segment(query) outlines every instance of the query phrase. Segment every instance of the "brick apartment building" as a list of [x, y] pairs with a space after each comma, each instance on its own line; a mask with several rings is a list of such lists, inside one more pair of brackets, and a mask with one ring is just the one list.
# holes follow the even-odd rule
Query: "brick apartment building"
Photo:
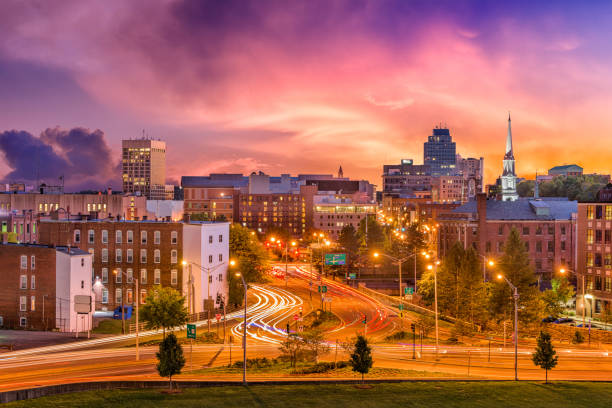
[[282, 229], [295, 236], [301, 236], [313, 228], [313, 200], [318, 188], [314, 185], [301, 185], [298, 194], [290, 193], [248, 194], [241, 195], [240, 204], [240, 224], [264, 234], [272, 228]]
[[[612, 199], [600, 202], [579, 203], [577, 221], [577, 263], [575, 271], [577, 272], [577, 292], [578, 296], [577, 309], [581, 310], [583, 306], [582, 294], [583, 292], [582, 279], [584, 275], [585, 293], [593, 296], [591, 301], [586, 301], [586, 314], [590, 315], [591, 309], [594, 314], [599, 314], [604, 307], [609, 307], [612, 299]], [[600, 193], [599, 198], [606, 195]]]
[[80, 295], [93, 297], [91, 277], [91, 255], [77, 248], [57, 247], [38, 245], [5, 243], [0, 245], [0, 316], [0, 327], [45, 330], [55, 329], [68, 332], [91, 330], [91, 313], [77, 315], [74, 308], [75, 296]]
[[[190, 223], [157, 221], [76, 220], [46, 220], [41, 222], [39, 234], [41, 243], [72, 245], [92, 254], [93, 258], [90, 280], [100, 283], [94, 286], [96, 293], [96, 309], [111, 310], [123, 304], [133, 304], [139, 299], [142, 304], [148, 292], [157, 286], [172, 287], [190, 297], [190, 310], [196, 313], [204, 310], [204, 301], [208, 294], [215, 299], [217, 294], [227, 297], [227, 264], [229, 256], [229, 223], [199, 222]], [[181, 264], [183, 260], [196, 263], [196, 270], [189, 275], [184, 273], [190, 266]], [[184, 229], [190, 227], [190, 241], [188, 246], [184, 235]], [[135, 279], [139, 280], [139, 294], [135, 293]]]
[[478, 194], [476, 199], [438, 217], [439, 229], [439, 251], [442, 257], [458, 241], [463, 243], [465, 247], [472, 246], [485, 258], [499, 258], [503, 253], [503, 246], [512, 228], [517, 229], [528, 250], [529, 257], [536, 273], [548, 280], [560, 267], [573, 268], [575, 260], [577, 202], [556, 198], [534, 199], [521, 199], [514, 201], [503, 201], [487, 199], [485, 194]]

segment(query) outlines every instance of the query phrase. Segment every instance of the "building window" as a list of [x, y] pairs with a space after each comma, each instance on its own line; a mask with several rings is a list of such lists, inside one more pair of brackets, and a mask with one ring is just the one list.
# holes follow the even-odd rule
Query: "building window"
[[536, 235], [542, 235], [542, 228], [541, 226], [537, 226], [536, 229]]
[[566, 235], [566, 228], [565, 226], [561, 226], [561, 235]]
[[141, 244], [146, 244], [147, 242], [147, 231], [141, 231]]
[[104, 288], [102, 290], [101, 296], [102, 294], [102, 302], [103, 304], [107, 304], [108, 302], [108, 289]]
[[141, 269], [140, 274], [140, 283], [142, 284], [146, 284], [147, 282], [147, 270], [145, 269]]
[[223, 242], [223, 236], [221, 233], [218, 238], [218, 242], [220, 243]]
[[107, 244], [108, 242], [108, 231], [106, 230], [102, 230], [102, 242], [103, 244]]
[[497, 252], [503, 252], [503, 241], [502, 243], [501, 241], [497, 243]]
[[530, 231], [529, 227], [523, 227], [522, 232], [523, 230], [522, 234], [525, 235], [529, 235]]
[[176, 264], [178, 262], [177, 255], [177, 250], [171, 250], [171, 262], [172, 264]]
[[158, 284], [157, 285], [161, 284], [161, 273], [160, 269], [155, 269], [154, 272], [154, 284]]
[[147, 250], [145, 249], [141, 249], [140, 254], [140, 262], [143, 263], [147, 263]]
[[221, 282], [223, 281], [223, 275], [220, 273], [218, 277], [218, 281]]
[[35, 288], [36, 290], [36, 282], [35, 275], [31, 275], [30, 286], [30, 288], [34, 290]]
[[129, 284], [133, 283], [133, 270], [132, 268], [128, 268], [126, 271], [127, 279], [127, 283]]
[[560, 246], [560, 247], [563, 252], [566, 248], [566, 241], [561, 241]]
[[554, 227], [552, 226], [548, 226], [548, 233], [549, 235], [553, 235], [554, 233]]
[[222, 262], [223, 260], [223, 258], [222, 254], [219, 254], [218, 256], [219, 262]]
[[115, 272], [114, 270], [115, 280], [115, 282], [118, 283], [122, 283], [122, 270], [119, 268], [117, 268]]
[[489, 241], [487, 241], [485, 247], [486, 249], [484, 250], [488, 253], [489, 252], [491, 252], [491, 242]]
[[31, 269], [34, 270], [36, 266], [36, 262], [35, 257], [33, 254], [31, 257]]
[[595, 243], [601, 243], [602, 241], [602, 231], [600, 230], [595, 230]]
[[548, 253], [549, 252], [554, 252], [554, 242], [552, 241], [548, 241], [547, 246]]
[[208, 278], [208, 283], [211, 284], [212, 282], [212, 275], [209, 275]]
[[81, 239], [80, 238], [80, 229], [79, 231], [78, 229], [74, 231], [74, 242], [76, 243], [80, 243]]
[[88, 230], [88, 243], [93, 245], [95, 237], [95, 233], [94, 230]]
[[140, 302], [141, 304], [145, 304], [146, 303], [146, 299], [147, 293], [145, 289], [142, 289], [140, 292]]
[[586, 238], [587, 244], [593, 244], [594, 239], [593, 238], [593, 230], [591, 229], [587, 229], [587, 240]]
[[132, 263], [133, 261], [133, 250], [131, 249], [127, 249], [126, 254], [126, 262], [128, 263]]
[[610, 277], [606, 277], [605, 280], [605, 288], [604, 286], [605, 291], [609, 292], [612, 291], [612, 278]]
[[25, 296], [20, 296], [20, 311], [27, 311], [27, 297]]
[[127, 289], [126, 292], [126, 298], [127, 304], [132, 304], [133, 302], [133, 294], [132, 289]]
[[593, 253], [589, 253], [591, 252], [587, 253], [586, 264], [587, 262], [587, 267], [592, 267], [594, 263], [594, 260]]
[[602, 290], [602, 278], [600, 275], [596, 275], [595, 278], [595, 290]]
[[102, 283], [108, 283], [108, 268], [102, 268], [102, 273], [101, 271], [102, 277]]
[[605, 208], [605, 219], [608, 220], [612, 220], [612, 206], [610, 205], [606, 205]]
[[595, 212], [595, 218], [598, 219], [602, 219], [603, 217], [603, 209], [601, 205], [596, 205]]
[[154, 263], [155, 263], [159, 264], [161, 261], [161, 256], [160, 251], [159, 249], [155, 249], [154, 252]]
[[30, 299], [30, 310], [35, 312], [36, 308], [35, 296], [31, 296]]
[[604, 265], [606, 269], [610, 269], [612, 266], [612, 255], [608, 253], [609, 254], [605, 254], [604, 261]]
[[122, 231], [120, 230], [116, 230], [116, 242], [117, 244], [121, 244], [122, 242]]
[[116, 251], [116, 261], [117, 263], [121, 263], [122, 261], [122, 250], [119, 248], [117, 248]]
[[161, 240], [161, 236], [160, 231], [154, 231], [154, 243], [155, 245], [159, 245]]
[[115, 294], [115, 303], [117, 304], [121, 304], [122, 302], [122, 292], [121, 288], [117, 288]]
[[209, 263], [212, 263], [213, 261], [213, 256], [211, 255], [209, 255]]
[[173, 269], [172, 271], [171, 269], [171, 285], [176, 286], [178, 282], [178, 274], [177, 270]]
[[593, 205], [588, 205], [587, 208], [587, 219], [593, 219], [594, 217], [594, 210]]
[[177, 235], [178, 237], [177, 231], [172, 231], [171, 234], [171, 244], [177, 244]]
[[27, 275], [20, 275], [20, 289], [27, 289]]
[[602, 255], [600, 253], [596, 253], [595, 255], [594, 262], [594, 266], [597, 267], [601, 267], [602, 265]]
[[20, 259], [21, 270], [22, 269], [27, 269], [27, 257], [26, 255], [22, 255]]
[[503, 235], [503, 225], [499, 225], [501, 226], [498, 226], [498, 235]]
[[133, 232], [132, 230], [128, 230], [126, 233], [126, 240], [128, 244], [134, 243], [133, 242]]
[[108, 261], [108, 250], [107, 248], [103, 248], [101, 252], [102, 263], [107, 263]]
[[537, 241], [536, 244], [536, 252], [542, 252], [542, 241]]
[[25, 317], [20, 317], [20, 327], [26, 327], [27, 325], [27, 318]]
[[209, 237], [209, 243], [212, 244], [213, 242], [213, 237], [211, 234]]
[[536, 271], [541, 271], [542, 267], [542, 261], [540, 260], [536, 260], [535, 263], [535, 267]]

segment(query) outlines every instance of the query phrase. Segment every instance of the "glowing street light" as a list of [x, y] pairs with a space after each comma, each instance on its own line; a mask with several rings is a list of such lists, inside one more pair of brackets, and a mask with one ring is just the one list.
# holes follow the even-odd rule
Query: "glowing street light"
[[498, 274], [497, 276], [499, 280], [504, 279], [513, 291], [514, 304], [515, 314], [515, 328], [514, 332], [515, 352], [515, 381], [519, 380], [518, 379], [518, 303], [519, 295], [517, 287], [512, 284], [504, 275]]

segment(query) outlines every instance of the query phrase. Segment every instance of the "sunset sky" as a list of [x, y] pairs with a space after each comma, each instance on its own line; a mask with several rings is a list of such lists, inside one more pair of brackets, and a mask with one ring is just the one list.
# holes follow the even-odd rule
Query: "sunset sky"
[[612, 149], [612, 52], [612, 2], [489, 1], [297, 1], [248, 0], [182, 1], [37, 1], [7, 0], [0, 2], [0, 149], [6, 160], [0, 161], [0, 176], [6, 180], [66, 176], [68, 186], [121, 187], [117, 168], [121, 139], [143, 135], [167, 141], [168, 180], [179, 181], [181, 175], [206, 175], [211, 172], [324, 173], [334, 173], [341, 164], [347, 177], [368, 179], [380, 187], [382, 166], [408, 157], [423, 162], [423, 142], [437, 123], [447, 124], [462, 156], [485, 157], [487, 183], [501, 173], [508, 111], [512, 114], [517, 175], [530, 176], [557, 164], [578, 163], [588, 172], [610, 173]]

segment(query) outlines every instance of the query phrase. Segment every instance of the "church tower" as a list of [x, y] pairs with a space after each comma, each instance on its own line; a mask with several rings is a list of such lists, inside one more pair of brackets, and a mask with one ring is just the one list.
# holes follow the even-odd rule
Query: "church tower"
[[516, 191], [517, 178], [515, 172], [515, 161], [513, 153], [511, 125], [511, 119], [509, 113], [508, 122], [508, 130], [506, 142], [506, 150], [503, 161], [503, 172], [501, 177], [502, 189], [502, 201], [514, 201], [518, 199], [517, 189]]
[[344, 177], [343, 172], [342, 166], [340, 166], [338, 172], [338, 178], [342, 178]]

